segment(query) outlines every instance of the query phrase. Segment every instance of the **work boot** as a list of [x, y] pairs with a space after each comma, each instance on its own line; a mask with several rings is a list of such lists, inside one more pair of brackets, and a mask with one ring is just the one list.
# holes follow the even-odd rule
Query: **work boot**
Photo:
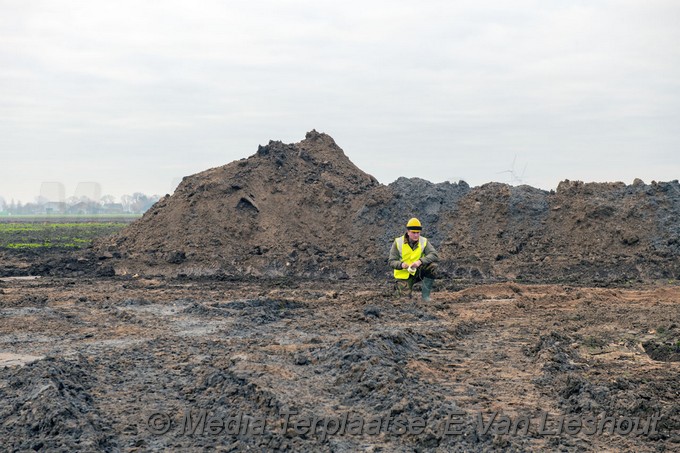
[[395, 283], [395, 289], [397, 297], [408, 296], [410, 299], [411, 295], [411, 291], [412, 289], [409, 284], [407, 280], [397, 280]]
[[422, 281], [422, 300], [426, 302], [428, 302], [431, 300], [430, 295], [434, 281], [434, 279], [430, 278], [424, 278]]

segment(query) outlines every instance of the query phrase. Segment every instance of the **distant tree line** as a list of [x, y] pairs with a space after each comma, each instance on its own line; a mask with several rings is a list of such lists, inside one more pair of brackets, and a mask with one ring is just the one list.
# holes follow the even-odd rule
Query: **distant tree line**
[[38, 196], [34, 202], [23, 203], [12, 198], [9, 202], [0, 195], [0, 215], [44, 215], [77, 214], [87, 215], [94, 214], [142, 214], [160, 199], [159, 195], [148, 195], [138, 192], [129, 195], [122, 195], [118, 201], [113, 195], [104, 195], [98, 200], [93, 200], [87, 197], [70, 197], [62, 201], [52, 201]]

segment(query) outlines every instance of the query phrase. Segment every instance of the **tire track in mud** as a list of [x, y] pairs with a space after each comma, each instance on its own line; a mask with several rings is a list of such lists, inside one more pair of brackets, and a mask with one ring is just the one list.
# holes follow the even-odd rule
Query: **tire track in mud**
[[[464, 333], [446, 347], [431, 348], [421, 360], [420, 370], [430, 382], [439, 387], [439, 391], [446, 399], [454, 402], [462, 411], [467, 422], [467, 428], [478, 442], [492, 445], [494, 449], [504, 449], [535, 450], [547, 448], [549, 439], [536, 436], [536, 426], [532, 423], [528, 434], [494, 435], [501, 416], [508, 416], [513, 422], [522, 416], [528, 416], [532, 422], [538, 420], [542, 413], [559, 413], [559, 408], [533, 382], [542, 375], [542, 371], [525, 353], [526, 348], [533, 345], [538, 330], [526, 322], [526, 316], [533, 316], [525, 310], [517, 311], [517, 305], [524, 306], [523, 298], [493, 298], [473, 297], [471, 303], [467, 297], [453, 296], [443, 296], [444, 301], [440, 303], [452, 321], [457, 320]], [[565, 446], [588, 448], [579, 440], [566, 442]]]
[[[506, 410], [531, 410], [542, 407], [547, 410], [546, 403], [538, 392], [529, 384], [541, 374], [540, 370], [536, 370], [530, 360], [523, 354], [523, 350], [532, 343], [531, 339], [536, 333], [531, 331], [521, 322], [517, 326], [505, 307], [516, 304], [514, 298], [505, 301], [491, 300], [482, 300], [472, 305], [460, 307], [459, 316], [468, 317], [484, 318], [471, 333], [453, 347], [447, 355], [449, 359], [457, 362], [453, 370], [463, 370], [452, 374], [455, 381], [444, 385], [451, 385], [471, 408], [487, 411], [502, 408]], [[447, 362], [446, 357], [436, 362]], [[491, 312], [485, 315], [479, 312]]]
[[[655, 324], [672, 305], [650, 305], [647, 299], [623, 318], [618, 309], [606, 311], [611, 297], [619, 297], [618, 293], [509, 285], [494, 285], [455, 292], [439, 291], [431, 304], [394, 299], [379, 291], [354, 291], [336, 287], [231, 287], [227, 285], [174, 285], [146, 292], [147, 283], [133, 281], [122, 289], [86, 292], [65, 285], [42, 303], [42, 289], [23, 282], [26, 299], [6, 290], [0, 316], [31, 329], [31, 336], [42, 335], [43, 342], [31, 342], [4, 324], [0, 348], [30, 354], [45, 353], [48, 357], [22, 367], [0, 370], [0, 392], [9, 405], [0, 415], [9, 445], [25, 449], [38, 446], [76, 450], [84, 445], [101, 445], [110, 451], [179, 450], [198, 451], [220, 447], [227, 450], [334, 451], [348, 452], [372, 448], [387, 451], [455, 451], [604, 450], [613, 445], [624, 450], [655, 446], [646, 439], [571, 436], [501, 435], [480, 432], [475, 414], [482, 413], [487, 423], [494, 412], [512, 415], [582, 411], [593, 400], [605, 407], [634, 407], [636, 396], [645, 392], [672, 417], [673, 384], [678, 379], [660, 365], [647, 367], [660, 375], [649, 380], [619, 361], [597, 363], [577, 347], [591, 331], [584, 316], [607, 321], [600, 329], [610, 338], [624, 320], [629, 330], [643, 313], [654, 313]], [[325, 435], [318, 430], [302, 434], [281, 430], [282, 411], [289, 410], [327, 420], [348, 413], [364, 418], [421, 418], [427, 422], [422, 432], [401, 434], [392, 432]], [[244, 433], [212, 435], [182, 432], [183, 417], [188, 409], [194, 418], [206, 409], [208, 416], [225, 419], [240, 412], [250, 420], [267, 419], [267, 428], [263, 434]], [[462, 435], [444, 435], [439, 423], [456, 410], [465, 412]], [[159, 436], [149, 431], [148, 417], [158, 411], [170, 416], [172, 427]], [[633, 373], [630, 378], [616, 380], [617, 387], [607, 380], [611, 372]], [[46, 390], [45, 372], [50, 367], [58, 371]], [[57, 417], [56, 425], [39, 422], [42, 417]], [[617, 396], [626, 406], [615, 406]], [[598, 397], [601, 387], [610, 392]], [[68, 407], [70, 417], [60, 410]]]

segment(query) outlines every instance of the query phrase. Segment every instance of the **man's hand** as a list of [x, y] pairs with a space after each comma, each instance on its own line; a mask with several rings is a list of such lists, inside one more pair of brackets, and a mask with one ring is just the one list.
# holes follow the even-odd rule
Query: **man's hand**
[[410, 266], [407, 263], [403, 262], [401, 263], [401, 267], [402, 269], [406, 269]]
[[422, 261], [420, 260], [418, 260], [416, 261], [409, 266], [413, 269], [416, 269], [422, 265]]

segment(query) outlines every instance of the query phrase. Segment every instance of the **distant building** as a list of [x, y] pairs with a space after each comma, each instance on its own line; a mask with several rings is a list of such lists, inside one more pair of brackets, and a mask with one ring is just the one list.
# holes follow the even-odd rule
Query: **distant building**
[[75, 204], [68, 207], [67, 212], [69, 214], [88, 214], [89, 212], [89, 207], [88, 203], [84, 202], [79, 202]]
[[99, 212], [103, 214], [123, 214], [126, 212], [122, 203], [108, 203], [103, 205], [102, 205]]
[[99, 207], [95, 202], [89, 201], [81, 201], [72, 205], [67, 208], [66, 213], [71, 214], [83, 215], [86, 214], [97, 214], [99, 211]]
[[48, 214], [63, 214], [67, 211], [67, 206], [65, 202], [58, 202], [50, 201], [38, 206], [40, 206], [41, 213]]

